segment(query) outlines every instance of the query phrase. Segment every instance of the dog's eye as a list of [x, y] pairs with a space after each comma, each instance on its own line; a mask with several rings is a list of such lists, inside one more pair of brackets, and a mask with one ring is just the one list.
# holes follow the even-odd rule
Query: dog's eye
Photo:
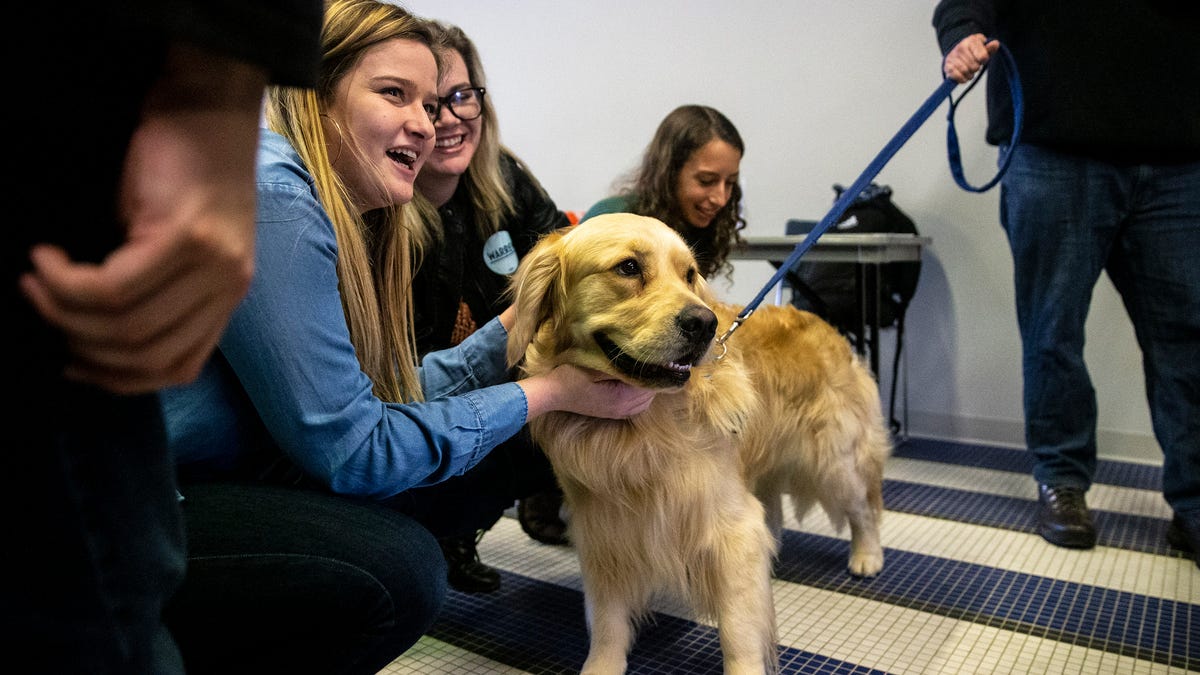
[[633, 258], [629, 258], [622, 261], [616, 265], [615, 269], [617, 273], [623, 276], [632, 277], [640, 276], [641, 272], [641, 267], [638, 261]]
[[686, 273], [685, 276], [686, 283], [693, 286], [696, 280], [697, 272], [696, 268], [689, 268]]

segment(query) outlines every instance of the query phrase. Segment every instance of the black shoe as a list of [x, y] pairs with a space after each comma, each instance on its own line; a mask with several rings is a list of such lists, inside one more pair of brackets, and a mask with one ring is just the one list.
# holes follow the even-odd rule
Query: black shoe
[[498, 571], [484, 564], [480, 560], [476, 546], [478, 540], [483, 534], [482, 530], [477, 537], [465, 536], [440, 539], [439, 543], [448, 566], [448, 582], [454, 589], [468, 593], [485, 593], [497, 590], [501, 584], [501, 577]]
[[562, 497], [560, 492], [544, 492], [518, 500], [518, 520], [524, 532], [537, 541], [552, 545], [569, 545], [569, 540], [566, 534], [566, 524], [560, 517]]
[[1196, 555], [1200, 548], [1200, 518], [1191, 518], [1186, 520], [1180, 515], [1176, 513], [1167, 531], [1166, 536], [1169, 545], [1177, 549], [1190, 553], [1198, 568], [1200, 568], [1200, 555]]
[[1045, 484], [1039, 484], [1039, 507], [1037, 519], [1037, 533], [1047, 541], [1061, 547], [1086, 549], [1094, 547], [1096, 539], [1096, 532], [1084, 496], [1085, 491], [1080, 488], [1068, 486], [1053, 487]]

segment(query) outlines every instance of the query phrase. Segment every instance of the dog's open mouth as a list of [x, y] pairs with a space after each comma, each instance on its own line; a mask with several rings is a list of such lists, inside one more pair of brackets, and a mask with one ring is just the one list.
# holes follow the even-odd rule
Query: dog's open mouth
[[701, 359], [707, 350], [707, 343], [693, 347], [690, 352], [664, 363], [653, 363], [631, 356], [602, 332], [597, 331], [593, 337], [613, 366], [622, 373], [647, 386], [666, 388], [682, 386], [690, 378], [693, 365]]

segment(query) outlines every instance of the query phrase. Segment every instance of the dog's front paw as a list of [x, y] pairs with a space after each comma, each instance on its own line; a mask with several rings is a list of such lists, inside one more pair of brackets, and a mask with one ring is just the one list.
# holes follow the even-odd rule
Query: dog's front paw
[[881, 550], [874, 552], [855, 552], [851, 554], [848, 565], [848, 570], [853, 576], [860, 577], [875, 577], [883, 568], [883, 554]]

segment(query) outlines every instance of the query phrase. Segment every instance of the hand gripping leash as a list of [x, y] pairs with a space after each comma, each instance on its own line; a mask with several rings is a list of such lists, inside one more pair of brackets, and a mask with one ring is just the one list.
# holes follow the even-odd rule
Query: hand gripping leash
[[1013, 133], [1007, 149], [1000, 158], [998, 172], [990, 181], [979, 187], [971, 186], [964, 177], [958, 140], [954, 125], [954, 113], [959, 103], [981, 79], [990, 61], [980, 71], [957, 101], [951, 97], [951, 92], [959, 84], [947, 77], [883, 148], [862, 173], [838, 198], [831, 209], [794, 249], [763, 288], [735, 319], [725, 333], [715, 340], [722, 350], [718, 360], [725, 355], [727, 348], [725, 343], [743, 322], [750, 317], [769, 291], [778, 283], [826, 230], [833, 225], [887, 163], [941, 104], [943, 99], [951, 100], [948, 116], [947, 148], [951, 172], [957, 184], [966, 191], [983, 192], [994, 186], [1007, 170], [1012, 151], [1019, 142], [1023, 113], [1023, 94], [1015, 62], [1006, 47], [1002, 43], [997, 53], [1006, 72], [1013, 108]]

